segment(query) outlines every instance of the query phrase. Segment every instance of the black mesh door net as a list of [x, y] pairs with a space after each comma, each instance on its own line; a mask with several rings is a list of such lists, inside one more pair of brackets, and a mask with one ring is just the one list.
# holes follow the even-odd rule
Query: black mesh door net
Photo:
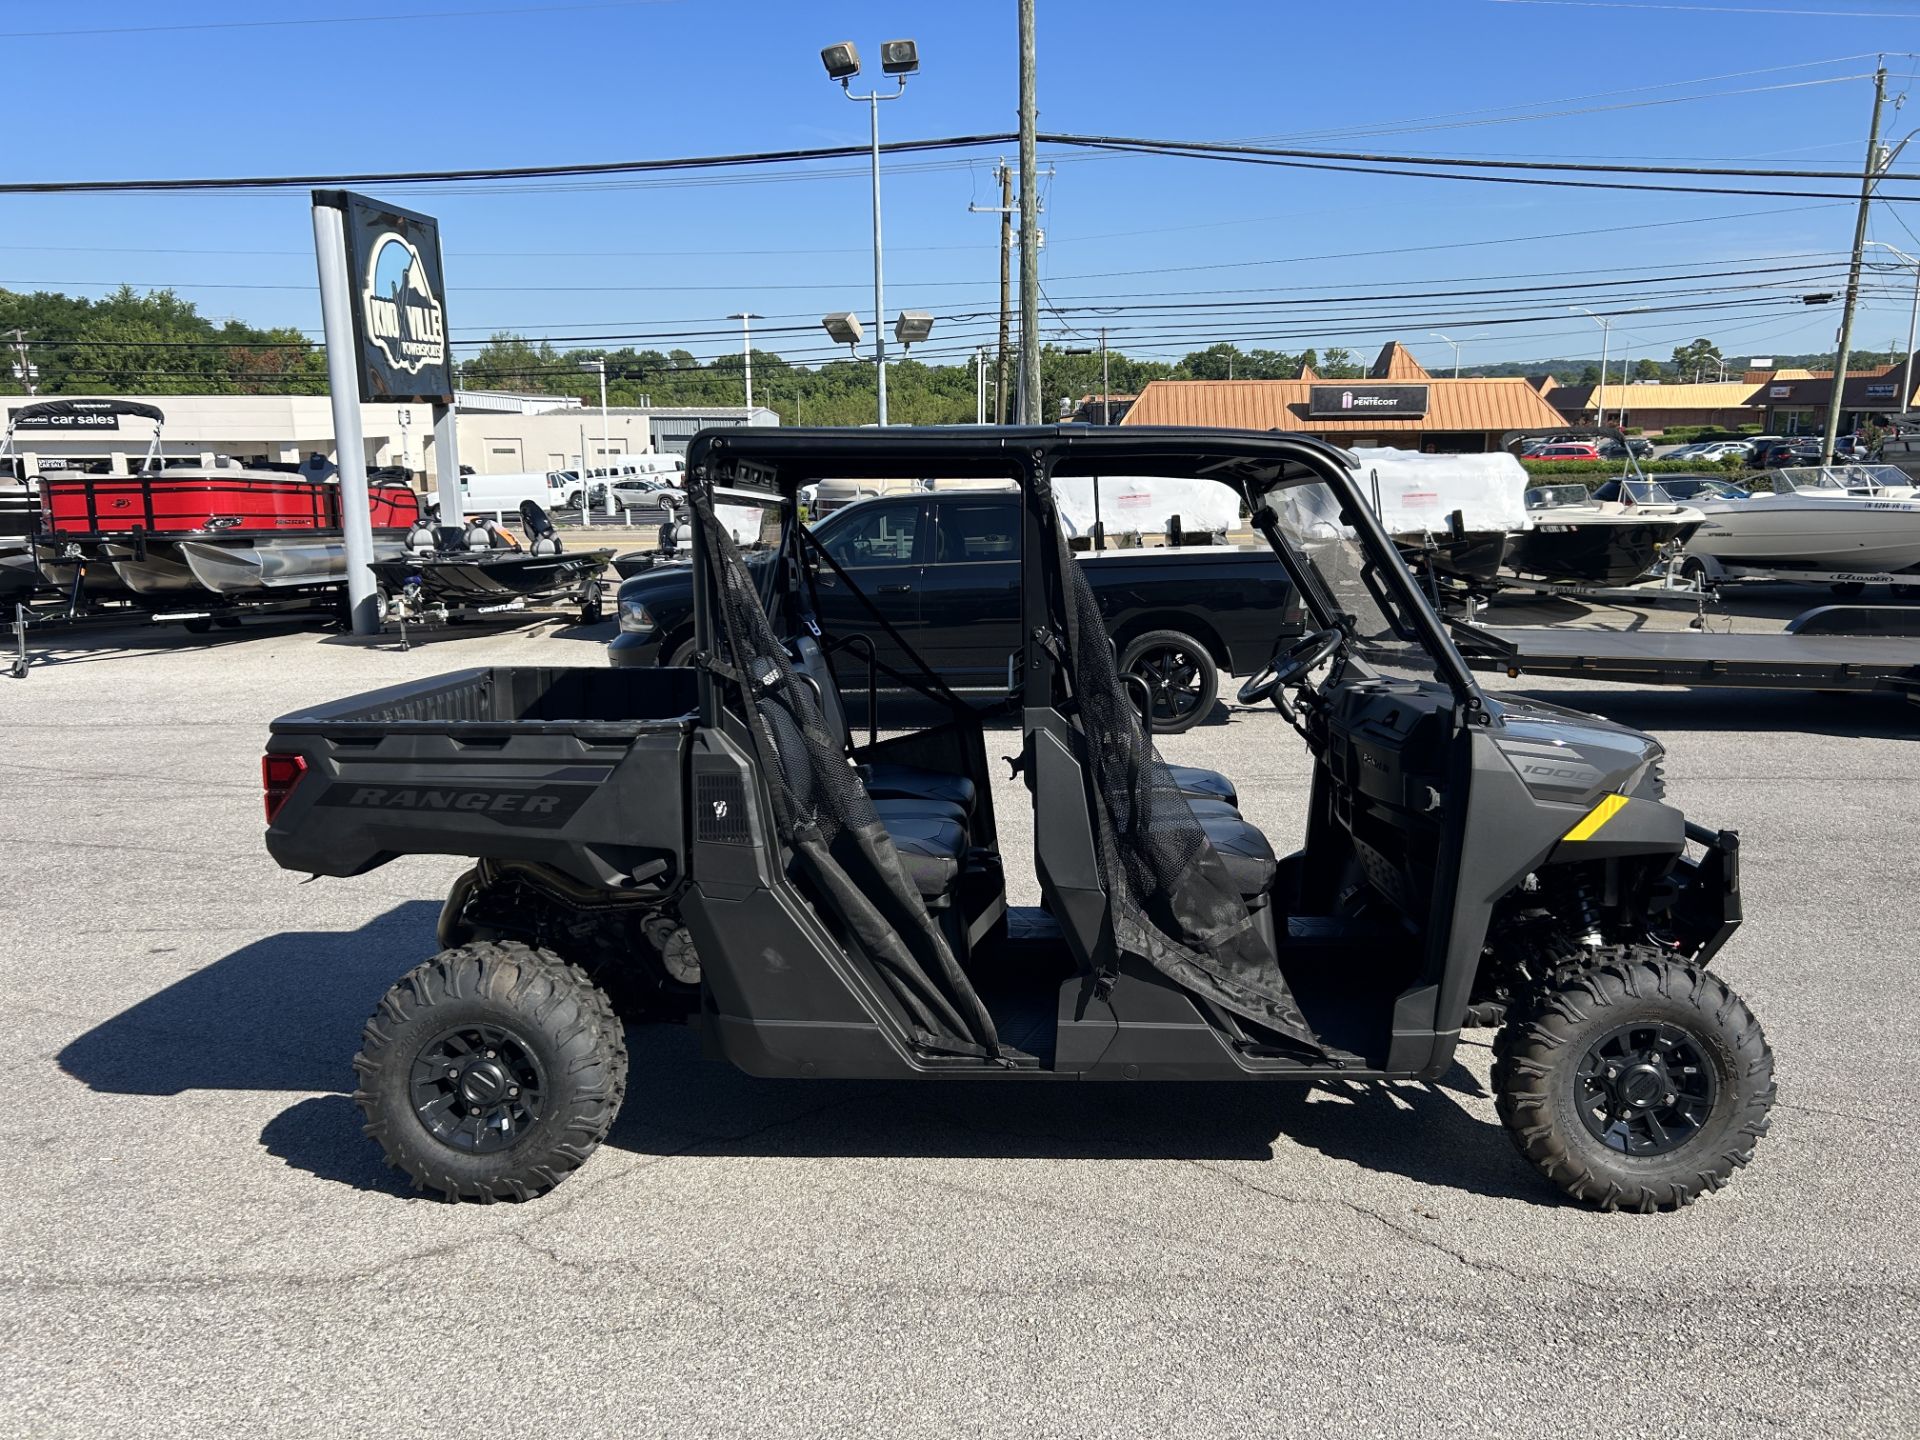
[[860, 777], [834, 737], [809, 686], [797, 674], [727, 527], [718, 523], [705, 488], [696, 484], [688, 489], [714, 585], [715, 653], [705, 662], [718, 679], [735, 687], [773, 802], [776, 826], [815, 902], [866, 953], [907, 1017], [915, 1043], [932, 1052], [999, 1057], [1003, 1054], [992, 1020], [908, 875]]
[[1044, 501], [1058, 547], [1065, 616], [1065, 660], [1090, 774], [1098, 855], [1112, 933], [1120, 953], [1138, 956], [1190, 991], [1320, 1053], [1324, 1052], [1279, 970], [1276, 958], [1229, 872], [1158, 753], [1122, 679], [1114, 648], [1087, 576], [1073, 555], [1049, 502]]

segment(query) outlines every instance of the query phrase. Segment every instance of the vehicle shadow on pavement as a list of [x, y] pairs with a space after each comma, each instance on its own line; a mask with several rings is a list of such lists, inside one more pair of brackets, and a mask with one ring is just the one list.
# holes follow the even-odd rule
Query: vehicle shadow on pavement
[[[1458, 1065], [1437, 1085], [1273, 1084], [1136, 1085], [1022, 1083], [987, 1095], [978, 1080], [806, 1081], [756, 1079], [702, 1055], [699, 1035], [679, 1026], [635, 1025], [628, 1028], [629, 1097], [607, 1145], [639, 1155], [831, 1158], [1269, 1161], [1290, 1142], [1368, 1169], [1479, 1194], [1551, 1204], [1555, 1197], [1513, 1154], [1498, 1128], [1464, 1109], [1459, 1097], [1482, 1094], [1474, 1076]], [[269, 1154], [318, 1179], [395, 1197], [413, 1193], [364, 1135], [350, 1095], [361, 1027], [387, 987], [435, 949], [436, 902], [409, 900], [350, 932], [297, 931], [255, 940], [77, 1036], [56, 1057], [63, 1071], [98, 1093], [173, 1096], [193, 1090], [286, 1091], [302, 1097], [266, 1124], [258, 1139]]]
[[1514, 1152], [1498, 1125], [1475, 1117], [1456, 1098], [1484, 1094], [1473, 1074], [1457, 1065], [1437, 1084], [1168, 1083], [1155, 1085], [1012, 1083], [1018, 1090], [985, 1095], [978, 1080], [808, 1082], [758, 1079], [702, 1057], [698, 1036], [677, 1027], [630, 1027], [629, 1099], [606, 1144], [640, 1154], [791, 1158], [1150, 1160], [1271, 1162], [1288, 1141], [1354, 1165], [1445, 1188], [1555, 1207], [1560, 1199]]
[[440, 906], [430, 901], [406, 901], [352, 932], [292, 931], [253, 942], [179, 980], [73, 1039], [56, 1056], [61, 1069], [97, 1092], [172, 1096], [192, 1090], [340, 1092], [352, 1089], [352, 1062], [362, 1026], [388, 986], [437, 948], [434, 932]]
[[1518, 694], [1601, 716], [1658, 735], [1668, 732], [1728, 732], [1799, 733], [1849, 738], [1920, 739], [1920, 707], [1895, 694], [1812, 693], [1793, 690], [1725, 690], [1677, 687], [1669, 689], [1528, 690], [1516, 687], [1493, 694]]

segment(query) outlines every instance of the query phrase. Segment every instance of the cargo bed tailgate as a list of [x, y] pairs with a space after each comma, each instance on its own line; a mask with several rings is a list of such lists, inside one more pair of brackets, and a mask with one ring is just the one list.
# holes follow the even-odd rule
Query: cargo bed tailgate
[[672, 883], [685, 867], [683, 773], [696, 696], [691, 671], [497, 667], [456, 672], [292, 713], [273, 722], [267, 764], [280, 772], [282, 797], [269, 796], [268, 851], [286, 869], [337, 876], [360, 874], [402, 854], [440, 854], [530, 861], [555, 866], [585, 883], [616, 889]]

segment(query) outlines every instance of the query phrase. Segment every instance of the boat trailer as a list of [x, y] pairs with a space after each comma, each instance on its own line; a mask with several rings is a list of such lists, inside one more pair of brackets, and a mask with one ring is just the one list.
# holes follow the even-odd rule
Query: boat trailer
[[1503, 673], [1512, 680], [1531, 674], [1631, 684], [1894, 693], [1920, 704], [1920, 607], [1828, 605], [1801, 613], [1780, 632], [1606, 630], [1573, 626], [1484, 627], [1458, 618], [1450, 622], [1458, 648], [1473, 669]]

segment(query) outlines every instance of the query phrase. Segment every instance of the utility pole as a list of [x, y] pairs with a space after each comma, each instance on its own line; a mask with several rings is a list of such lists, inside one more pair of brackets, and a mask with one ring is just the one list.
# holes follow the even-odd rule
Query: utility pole
[[1102, 421], [1104, 427], [1112, 425], [1108, 360], [1107, 327], [1102, 325], [1100, 332], [1101, 373], [1102, 389]]
[[1880, 122], [1885, 96], [1887, 72], [1883, 66], [1874, 72], [1875, 92], [1861, 190], [1851, 251], [1849, 274], [1838, 341], [1832, 389], [1824, 433], [1820, 464], [1831, 465], [1837, 440], [1847, 367], [1850, 356], [1853, 323], [1859, 288], [1872, 192], [1882, 164], [1879, 143]]
[[27, 394], [31, 397], [37, 396], [37, 367], [31, 363], [29, 347], [22, 329], [17, 327], [11, 331], [16, 360], [12, 368], [13, 377], [24, 385]]
[[1018, 0], [1019, 55], [1019, 111], [1021, 336], [1021, 375], [1020, 422], [1038, 425], [1042, 418], [1042, 386], [1038, 313], [1039, 291], [1038, 263], [1039, 259], [1036, 136], [1037, 122], [1035, 18], [1035, 0]]
[[1013, 217], [1013, 173], [1003, 160], [997, 165], [1001, 185], [999, 275], [999, 295], [1000, 299], [997, 366], [995, 388], [995, 424], [1006, 424], [1008, 376], [1011, 359], [1011, 256], [1014, 232]]
[[749, 411], [754, 406], [752, 382], [750, 327], [752, 319], [766, 317], [752, 312], [738, 312], [728, 317], [741, 320], [743, 324], [743, 348], [745, 395], [745, 405]]
[[995, 424], [1005, 424], [1007, 419], [1006, 395], [1011, 353], [1011, 256], [1014, 240], [1013, 170], [1001, 159], [995, 164], [994, 175], [1000, 186], [1000, 202], [998, 206], [968, 205], [969, 213], [997, 214], [1000, 218], [999, 241], [999, 316], [998, 349], [995, 378]]

